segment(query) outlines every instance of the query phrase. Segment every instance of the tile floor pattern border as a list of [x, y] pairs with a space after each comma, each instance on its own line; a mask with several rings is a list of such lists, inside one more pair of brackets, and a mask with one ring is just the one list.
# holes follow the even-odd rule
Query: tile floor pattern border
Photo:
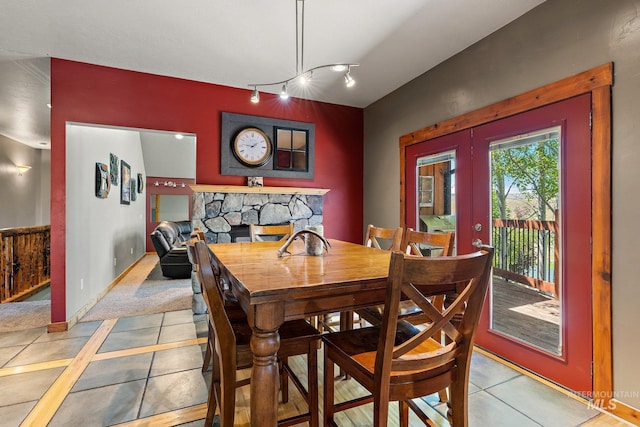
[[[96, 323], [100, 326], [89, 332], [87, 341], [74, 357], [44, 361], [16, 366], [7, 366], [10, 360], [16, 359], [16, 355], [1, 362], [6, 367], [0, 368], [0, 379], [14, 375], [50, 372], [58, 367], [61, 371], [48, 387], [46, 392], [35, 402], [21, 402], [17, 405], [27, 406], [31, 404], [20, 426], [44, 426], [50, 422], [90, 363], [144, 354], [153, 354], [175, 349], [185, 349], [191, 346], [196, 346], [200, 349], [206, 342], [206, 337], [196, 337], [197, 331], [193, 338], [135, 347], [100, 352], [111, 333], [134, 332], [144, 325], [154, 321], [152, 315], [92, 322], [78, 323], [71, 330], [54, 334], [47, 334], [45, 328], [0, 334], [0, 349], [23, 346], [22, 351], [17, 351], [18, 355], [31, 345], [57, 341], [52, 337], [60, 337], [59, 341], [77, 338], [74, 328], [86, 330], [79, 335], [86, 335], [88, 323]], [[175, 425], [186, 422], [202, 419], [206, 413], [206, 402], [201, 404], [157, 415], [144, 419], [134, 420], [135, 425], [167, 425]], [[205, 325], [204, 316], [192, 316], [190, 309], [177, 312], [160, 313], [160, 322], [170, 330], [180, 324], [189, 321], [193, 329], [196, 317]], [[155, 372], [157, 379], [168, 373]], [[175, 331], [169, 335], [174, 338], [181, 336]], [[201, 358], [197, 367], [200, 373]], [[145, 374], [145, 388], [148, 380]]]
[[[16, 402], [10, 409], [23, 414], [21, 426], [45, 426], [56, 417], [67, 396], [75, 392], [74, 388], [91, 363], [160, 352], [177, 350], [175, 354], [186, 355], [185, 348], [196, 345], [201, 347], [206, 341], [206, 323], [203, 316], [194, 316], [184, 311], [163, 313], [159, 323], [157, 316], [115, 319], [97, 322], [78, 323], [71, 331], [47, 335], [45, 330], [0, 335], [0, 350], [11, 348], [10, 354], [15, 352], [14, 347], [22, 346], [26, 348], [32, 344], [88, 336], [86, 343], [74, 357], [7, 367], [7, 363], [18, 355], [0, 361], [0, 381], [20, 375], [50, 375], [43, 379], [45, 392], [35, 400]], [[623, 426], [629, 424], [586, 407], [582, 399], [573, 397], [543, 381], [539, 381], [481, 351], [476, 351], [472, 360], [472, 373], [470, 388], [470, 426], [484, 426], [489, 418], [492, 426], [546, 426], [588, 426], [592, 427], [610, 425]], [[152, 410], [147, 417], [142, 417], [141, 403], [137, 409], [139, 418], [128, 421], [108, 423], [119, 427], [201, 425], [206, 412], [206, 402], [185, 407], [180, 407], [154, 414]], [[135, 346], [108, 351], [100, 351], [111, 334], [121, 334], [129, 331], [133, 334], [148, 328], [152, 324], [171, 331], [163, 336], [171, 342], [159, 342], [153, 345]], [[418, 402], [434, 419], [438, 426], [448, 426], [445, 416], [446, 406], [437, 402], [437, 395]], [[248, 410], [248, 390], [239, 389], [237, 393], [237, 407]], [[171, 375], [170, 369], [156, 367], [157, 376], [153, 377], [149, 366], [145, 386], [145, 390], [151, 379]], [[367, 418], [357, 414], [344, 416], [345, 425], [361, 425]], [[191, 323], [197, 331], [194, 338], [178, 340], [187, 329], [176, 325]], [[180, 359], [180, 369], [191, 369], [202, 361], [190, 361], [186, 367]], [[340, 384], [348, 394], [355, 381], [345, 381]], [[189, 375], [200, 376], [199, 367]], [[7, 390], [0, 387], [0, 399]], [[98, 384], [93, 387], [111, 387]], [[158, 341], [162, 334], [157, 331]], [[0, 415], [3, 404], [0, 400]], [[236, 418], [243, 420], [244, 414]], [[299, 363], [304, 368], [305, 362]]]

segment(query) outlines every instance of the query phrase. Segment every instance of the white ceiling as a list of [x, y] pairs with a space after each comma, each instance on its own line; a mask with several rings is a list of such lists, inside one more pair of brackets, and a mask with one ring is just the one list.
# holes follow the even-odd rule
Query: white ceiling
[[[296, 0], [193, 0], [186, 2], [171, 0], [66, 0], [61, 2], [48, 0], [0, 0], [0, 134], [38, 148], [49, 148], [39, 144], [49, 141], [49, 58], [53, 57], [249, 89], [248, 84], [283, 81], [296, 74], [295, 19]], [[358, 107], [365, 107], [510, 22], [545, 0], [305, 0], [304, 69], [329, 63], [346, 62], [361, 64], [351, 72], [357, 83], [353, 88], [345, 88], [342, 75], [326, 70], [316, 72], [311, 86], [303, 92], [291, 85], [292, 96]], [[276, 93], [279, 87], [261, 89]]]

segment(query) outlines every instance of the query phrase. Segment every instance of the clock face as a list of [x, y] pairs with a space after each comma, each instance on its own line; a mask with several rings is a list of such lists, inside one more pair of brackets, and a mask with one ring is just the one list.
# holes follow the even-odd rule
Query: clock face
[[270, 140], [264, 132], [256, 128], [245, 128], [238, 133], [232, 142], [232, 150], [237, 160], [246, 166], [251, 167], [258, 167], [264, 165], [270, 158], [272, 154], [272, 146]]

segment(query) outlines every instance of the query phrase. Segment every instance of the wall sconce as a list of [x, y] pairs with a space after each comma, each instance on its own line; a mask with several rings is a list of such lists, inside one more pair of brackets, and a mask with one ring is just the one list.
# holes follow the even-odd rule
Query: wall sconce
[[31, 169], [31, 166], [25, 165], [16, 165], [16, 166], [18, 173], [19, 176], [22, 176], [24, 172], [26, 172]]

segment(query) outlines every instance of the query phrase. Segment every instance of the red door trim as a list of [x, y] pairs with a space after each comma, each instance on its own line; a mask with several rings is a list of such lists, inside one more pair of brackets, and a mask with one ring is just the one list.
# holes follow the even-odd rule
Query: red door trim
[[[402, 225], [406, 224], [405, 150], [411, 145], [475, 126], [585, 93], [592, 93], [592, 147], [593, 153], [592, 176], [592, 211], [594, 226], [592, 237], [592, 274], [594, 362], [593, 370], [594, 392], [602, 396], [610, 396], [613, 389], [611, 298], [611, 98], [611, 87], [613, 83], [613, 63], [607, 63], [594, 68], [457, 117], [452, 118], [412, 132], [399, 138], [400, 157], [400, 217]], [[610, 399], [606, 399], [604, 408], [608, 405]]]

